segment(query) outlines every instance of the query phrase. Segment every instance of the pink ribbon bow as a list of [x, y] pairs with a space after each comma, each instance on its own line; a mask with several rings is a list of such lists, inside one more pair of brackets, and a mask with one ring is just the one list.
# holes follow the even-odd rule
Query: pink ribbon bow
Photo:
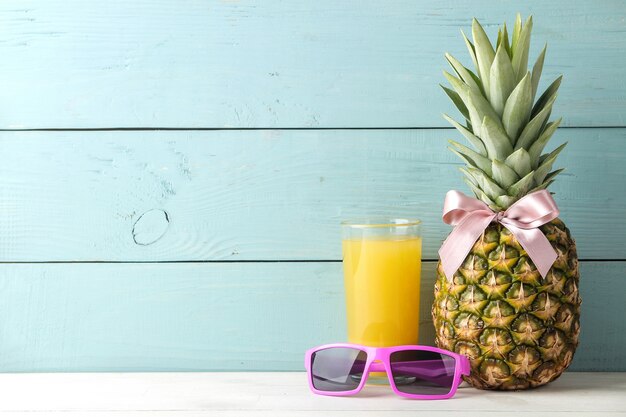
[[451, 190], [446, 195], [444, 204], [443, 217], [444, 222], [455, 227], [438, 251], [445, 275], [451, 281], [454, 274], [461, 265], [474, 244], [483, 232], [491, 222], [498, 222], [508, 229], [515, 237], [533, 261], [542, 277], [546, 276], [552, 265], [557, 258], [557, 254], [546, 237], [538, 228], [559, 216], [559, 210], [549, 192], [544, 189], [527, 195], [516, 202], [503, 212], [493, 212], [486, 204], [479, 200], [465, 195], [459, 191]]

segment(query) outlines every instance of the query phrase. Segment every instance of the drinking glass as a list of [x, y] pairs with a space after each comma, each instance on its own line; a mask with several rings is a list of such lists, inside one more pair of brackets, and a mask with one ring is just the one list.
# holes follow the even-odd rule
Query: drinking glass
[[414, 345], [418, 343], [421, 258], [422, 243], [419, 220], [386, 218], [370, 218], [342, 222], [343, 260], [348, 336], [348, 342], [375, 347], [384, 347], [402, 345]]

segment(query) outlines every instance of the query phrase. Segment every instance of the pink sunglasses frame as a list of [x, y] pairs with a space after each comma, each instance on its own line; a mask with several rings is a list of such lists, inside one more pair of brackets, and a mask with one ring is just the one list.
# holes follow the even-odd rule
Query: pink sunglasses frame
[[[338, 392], [317, 390], [313, 384], [311, 368], [311, 362], [313, 353], [324, 349], [333, 348], [350, 348], [362, 350], [367, 353], [367, 358], [363, 374], [369, 376], [369, 372], [386, 372], [392, 389], [397, 395], [408, 398], [415, 399], [433, 400], [446, 399], [452, 397], [455, 393], [461, 381], [461, 375], [469, 375], [470, 371], [470, 363], [467, 357], [456, 353], [430, 346], [412, 345], [407, 345], [379, 348], [347, 343], [338, 343], [336, 344], [327, 344], [312, 348], [306, 351], [305, 356], [305, 367], [307, 371], [308, 382], [311, 390], [315, 394], [331, 396], [349, 396], [354, 395], [360, 392], [364, 386], [368, 378], [362, 378], [358, 387], [352, 390]], [[390, 355], [395, 352], [405, 350], [417, 350], [434, 352], [446, 355], [455, 358], [455, 371], [453, 384], [449, 393], [442, 395], [420, 395], [407, 393], [399, 391], [396, 386], [391, 373], [390, 359]]]

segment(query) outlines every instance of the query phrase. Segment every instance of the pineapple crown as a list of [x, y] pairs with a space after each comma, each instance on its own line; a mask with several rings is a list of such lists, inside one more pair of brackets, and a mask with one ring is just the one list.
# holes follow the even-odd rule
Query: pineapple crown
[[527, 69], [531, 33], [533, 21], [531, 15], [524, 24], [518, 13], [510, 41], [506, 24], [499, 28], [495, 50], [479, 22], [475, 18], [472, 23], [473, 44], [461, 31], [476, 70], [475, 74], [449, 54], [445, 55], [456, 75], [443, 71], [452, 88], [441, 86], [466, 120], [465, 126], [444, 114], [444, 118], [452, 124], [472, 145], [472, 149], [450, 139], [450, 149], [468, 165], [461, 168], [465, 180], [476, 196], [496, 211], [504, 210], [525, 195], [538, 190], [547, 188], [563, 169], [552, 170], [552, 165], [566, 143], [547, 154], [542, 154], [547, 143], [561, 122], [561, 118], [549, 123], [550, 114], [561, 82], [562, 76], [553, 81], [535, 102], [535, 98], [543, 66], [547, 45], [541, 51], [531, 71]]

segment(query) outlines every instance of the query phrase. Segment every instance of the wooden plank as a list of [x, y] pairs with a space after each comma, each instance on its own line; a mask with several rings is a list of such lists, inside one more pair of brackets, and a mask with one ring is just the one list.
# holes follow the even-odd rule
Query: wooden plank
[[[457, 169], [461, 162], [445, 148], [447, 138], [460, 136], [445, 130], [340, 130], [318, 131], [265, 130], [261, 131], [141, 132], [1, 132], [0, 137], [0, 261], [147, 261], [180, 260], [341, 260], [339, 221], [365, 215], [382, 215], [421, 218], [424, 222], [424, 258], [433, 259], [450, 228], [440, 220], [444, 192], [450, 189], [467, 190]], [[567, 168], [552, 188], [564, 218], [577, 240], [581, 259], [626, 259], [625, 234], [626, 195], [622, 192], [626, 179], [626, 129], [567, 129], [557, 132], [554, 146], [568, 139], [570, 143], [556, 164]]]
[[445, 401], [408, 401], [397, 397], [388, 386], [366, 386], [358, 396], [349, 398], [316, 396], [309, 391], [304, 373], [168, 373], [84, 374], [0, 374], [0, 387], [6, 395], [0, 406], [0, 412], [46, 413], [51, 412], [86, 415], [121, 415], [137, 415], [141, 412], [151, 414], [161, 412], [187, 416], [318, 416], [331, 414], [341, 416], [409, 416], [421, 411], [437, 416], [468, 416], [501, 415], [504, 409], [507, 413], [529, 415], [614, 415], [626, 413], [626, 373], [566, 373], [559, 379], [540, 389], [505, 393], [493, 391], [478, 390], [462, 385], [453, 399]]
[[[345, 340], [344, 308], [341, 263], [178, 263], [156, 264], [4, 264], [0, 266], [0, 288], [3, 298], [0, 308], [0, 372], [71, 371], [111, 371], [302, 370], [303, 353], [307, 348], [323, 343]], [[581, 268], [582, 324], [581, 341], [571, 370], [626, 371], [626, 322], [622, 320], [626, 262], [583, 262]], [[420, 343], [432, 344], [434, 337], [430, 316], [435, 263], [426, 262], [423, 269]]]
[[218, 2], [153, 0], [90, 2], [78, 0], [5, 0], [0, 3], [0, 50], [2, 74], [0, 78], [0, 128], [173, 126], [178, 127], [369, 127], [446, 126], [439, 113], [453, 109], [437, 84], [444, 81], [441, 71], [447, 67], [443, 55], [447, 50], [471, 66], [459, 29], [469, 30], [472, 16], [478, 17], [495, 40], [496, 26], [506, 20], [512, 26], [515, 11], [535, 15], [531, 64], [546, 41], [550, 45], [544, 69], [544, 86], [563, 72], [565, 79], [554, 114], [563, 114], [566, 126], [624, 126], [626, 110], [626, 83], [622, 74], [626, 53], [624, 38], [626, 7], [625, 2], [591, 2], [583, 0], [528, 1], [513, 7], [506, 2], [452, 0], [444, 3], [421, 0], [363, 1]]

